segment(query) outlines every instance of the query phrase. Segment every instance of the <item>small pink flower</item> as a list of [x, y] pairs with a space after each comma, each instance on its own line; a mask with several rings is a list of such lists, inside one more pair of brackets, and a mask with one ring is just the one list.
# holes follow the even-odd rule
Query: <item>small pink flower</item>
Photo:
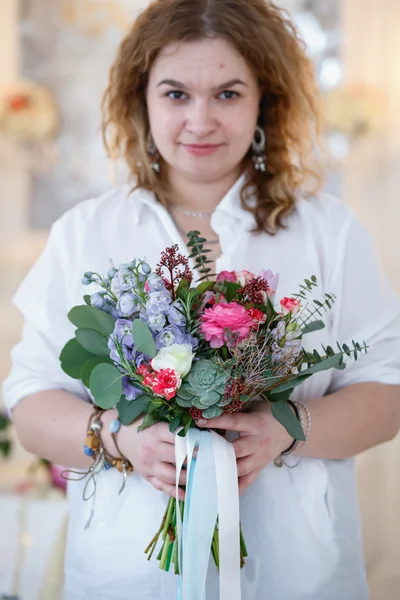
[[212, 348], [219, 348], [225, 344], [232, 345], [232, 340], [239, 342], [248, 336], [254, 324], [252, 318], [246, 309], [242, 306], [234, 302], [229, 303], [224, 303], [216, 304], [211, 308], [206, 309], [201, 317], [202, 323], [200, 328], [204, 336], [205, 340], [209, 342]]
[[236, 273], [233, 271], [221, 271], [218, 275], [216, 281], [225, 281], [232, 282], [236, 283], [237, 281]]
[[172, 369], [161, 369], [156, 375], [152, 383], [152, 389], [155, 394], [164, 397], [169, 401], [176, 395], [176, 390], [180, 387], [181, 383], [181, 379], [179, 375]]
[[266, 314], [261, 311], [255, 308], [249, 308], [248, 312], [253, 321], [253, 325], [252, 330], [257, 330], [260, 325], [265, 323], [266, 321]]
[[237, 282], [243, 286], [246, 285], [250, 281], [255, 278], [254, 274], [246, 270], [241, 270], [243, 271], [236, 272], [236, 274]]
[[292, 298], [284, 297], [280, 302], [282, 309], [283, 314], [286, 315], [291, 312], [293, 316], [301, 309], [301, 303], [297, 300]]

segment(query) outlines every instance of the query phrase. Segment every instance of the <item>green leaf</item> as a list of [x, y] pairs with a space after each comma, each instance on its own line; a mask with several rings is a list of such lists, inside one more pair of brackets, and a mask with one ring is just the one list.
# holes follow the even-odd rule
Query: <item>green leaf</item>
[[100, 364], [113, 364], [111, 360], [104, 357], [93, 357], [88, 360], [82, 367], [80, 373], [80, 378], [85, 386], [89, 388], [90, 376], [95, 367]]
[[181, 423], [181, 417], [182, 416], [178, 415], [171, 420], [169, 424], [169, 429], [171, 433], [175, 433], [178, 428], [180, 427]]
[[4, 454], [2, 455], [6, 458], [10, 455], [11, 451], [11, 441], [9, 440], [4, 440], [0, 441], [0, 454]]
[[89, 359], [94, 358], [94, 355], [83, 347], [76, 338], [74, 338], [67, 342], [62, 350], [60, 355], [61, 367], [66, 374], [75, 379], [81, 379], [81, 370], [83, 366]]
[[208, 282], [203, 282], [196, 287], [197, 291], [202, 294], [210, 290], [215, 284], [215, 282], [211, 281], [206, 281]]
[[304, 371], [299, 374], [289, 379], [275, 388], [269, 391], [269, 394], [275, 395], [288, 390], [288, 389], [292, 389], [302, 384], [307, 378], [311, 376], [311, 373]]
[[302, 334], [305, 334], [320, 330], [324, 328], [325, 328], [325, 326], [324, 322], [320, 320], [316, 320], [316, 321], [311, 322], [304, 326], [301, 330]]
[[89, 383], [89, 387], [97, 405], [101, 408], [106, 409], [110, 409], [117, 405], [122, 393], [122, 374], [115, 366], [104, 363], [96, 366], [91, 373]]
[[159, 422], [159, 418], [157, 414], [147, 414], [144, 419], [142, 423], [137, 429], [138, 433], [139, 432]]
[[87, 306], [88, 304], [90, 307], [91, 303], [90, 305], [90, 300], [91, 296], [89, 295], [84, 295], [84, 300]]
[[92, 329], [77, 329], [75, 333], [76, 338], [83, 348], [89, 352], [93, 355], [98, 356], [109, 357], [110, 351], [107, 344], [109, 339], [99, 332]]
[[284, 401], [279, 401], [271, 404], [271, 408], [272, 414], [276, 420], [280, 423], [294, 439], [298, 440], [305, 441], [305, 436], [300, 423], [296, 416], [293, 412], [288, 403]]
[[136, 398], [135, 400], [129, 401], [123, 396], [118, 403], [117, 407], [120, 420], [123, 425], [129, 425], [139, 417], [143, 413], [147, 411], [152, 398], [144, 394]]
[[115, 319], [109, 314], [95, 307], [83, 305], [81, 306], [77, 306], [71, 309], [68, 315], [69, 320], [79, 329], [92, 329], [106, 336], [112, 335], [115, 325]]
[[293, 387], [291, 387], [281, 392], [275, 393], [275, 390], [265, 392], [265, 396], [272, 402], [286, 401], [289, 400], [291, 395], [293, 391]]
[[7, 417], [1, 414], [0, 415], [0, 431], [6, 430], [6, 429], [10, 426], [11, 422]]
[[237, 293], [237, 292], [241, 287], [241, 285], [233, 282], [225, 281], [227, 282], [224, 282], [226, 286], [226, 291], [224, 295], [228, 303], [232, 301], [235, 297]]
[[132, 332], [134, 344], [135, 348], [137, 352], [143, 353], [151, 358], [155, 357], [157, 352], [156, 349], [156, 345], [152, 335], [149, 329], [144, 322], [139, 319], [134, 319], [132, 327]]
[[337, 368], [340, 363], [342, 356], [343, 355], [338, 353], [332, 356], [326, 358], [322, 358], [321, 361], [313, 365], [299, 374], [301, 376], [310, 376], [316, 373], [333, 368]]

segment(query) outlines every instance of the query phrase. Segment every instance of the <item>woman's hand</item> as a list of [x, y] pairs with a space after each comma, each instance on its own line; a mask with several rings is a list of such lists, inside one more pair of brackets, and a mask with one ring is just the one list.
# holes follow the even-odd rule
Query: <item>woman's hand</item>
[[226, 414], [214, 419], [197, 421], [199, 427], [225, 430], [238, 432], [240, 437], [233, 442], [237, 462], [239, 481], [239, 493], [242, 494], [255, 480], [262, 469], [289, 447], [293, 439], [276, 419], [272, 416], [269, 403], [258, 401], [251, 404], [250, 412]]
[[[131, 462], [135, 470], [152, 484], [156, 489], [164, 492], [172, 497], [176, 497], [175, 484], [176, 473], [175, 460], [175, 436], [169, 430], [168, 423], [158, 423], [138, 433], [137, 428], [144, 419], [140, 418], [128, 427], [122, 427], [118, 435], [118, 442], [122, 452]], [[186, 484], [186, 471], [182, 470], [179, 483], [182, 487]], [[184, 491], [180, 489], [179, 499], [183, 500], [185, 496]]]

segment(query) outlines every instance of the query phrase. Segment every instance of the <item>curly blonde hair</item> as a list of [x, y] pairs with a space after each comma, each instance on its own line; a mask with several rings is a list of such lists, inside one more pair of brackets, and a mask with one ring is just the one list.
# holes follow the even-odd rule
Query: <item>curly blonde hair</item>
[[[104, 143], [111, 158], [123, 157], [138, 187], [153, 191], [162, 203], [166, 203], [166, 183], [163, 178], [163, 168], [158, 175], [152, 168], [147, 146], [149, 127], [146, 100], [146, 90], [152, 65], [163, 48], [173, 42], [188, 42], [206, 38], [222, 38], [230, 42], [241, 54], [256, 76], [262, 93], [258, 123], [266, 134], [266, 173], [254, 170], [251, 147], [244, 159], [244, 167], [250, 175], [241, 193], [242, 207], [254, 215], [257, 232], [265, 231], [272, 234], [284, 226], [284, 218], [294, 210], [297, 191], [316, 193], [322, 181], [322, 169], [314, 150], [318, 148], [320, 125], [320, 103], [313, 65], [306, 55], [305, 47], [286, 11], [265, 0], [154, 0], [138, 17], [122, 42], [111, 70], [109, 84], [102, 101], [103, 121], [102, 126]], [[256, 195], [256, 202], [250, 202], [250, 187]]]

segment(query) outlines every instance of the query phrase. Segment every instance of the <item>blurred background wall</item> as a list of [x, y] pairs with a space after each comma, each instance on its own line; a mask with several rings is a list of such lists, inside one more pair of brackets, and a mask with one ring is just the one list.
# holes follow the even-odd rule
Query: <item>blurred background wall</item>
[[[13, 292], [45, 244], [50, 224], [69, 207], [89, 197], [96, 195], [125, 180], [126, 172], [122, 164], [111, 164], [106, 158], [99, 131], [101, 98], [114, 52], [123, 33], [147, 0], [0, 0], [0, 381], [10, 369], [10, 350], [20, 336], [21, 317], [9, 302]], [[400, 0], [283, 0], [278, 3], [289, 10], [307, 44], [324, 96], [327, 124], [325, 136], [328, 174], [326, 189], [344, 199], [353, 209], [372, 234], [385, 269], [394, 287], [400, 292], [400, 265], [397, 248], [399, 218], [400, 96]], [[7, 458], [0, 458], [0, 521], [7, 513], [15, 527], [10, 531], [15, 543], [5, 551], [0, 547], [0, 593], [29, 589], [23, 600], [55, 599], [60, 565], [50, 561], [50, 556], [61, 556], [65, 516], [63, 495], [46, 469], [34, 478], [26, 473], [33, 460], [17, 445], [10, 427], [0, 433], [0, 447], [5, 453], [12, 439], [13, 444]], [[400, 501], [400, 441], [396, 439], [357, 458], [366, 557], [373, 600], [392, 600], [400, 598], [400, 579], [397, 574], [400, 552], [396, 549], [400, 526], [397, 508]], [[42, 537], [47, 547], [36, 553], [36, 578], [32, 584], [34, 566], [33, 549], [38, 547], [37, 534], [21, 523], [21, 515], [33, 508], [38, 511], [54, 508], [54, 523]]]

